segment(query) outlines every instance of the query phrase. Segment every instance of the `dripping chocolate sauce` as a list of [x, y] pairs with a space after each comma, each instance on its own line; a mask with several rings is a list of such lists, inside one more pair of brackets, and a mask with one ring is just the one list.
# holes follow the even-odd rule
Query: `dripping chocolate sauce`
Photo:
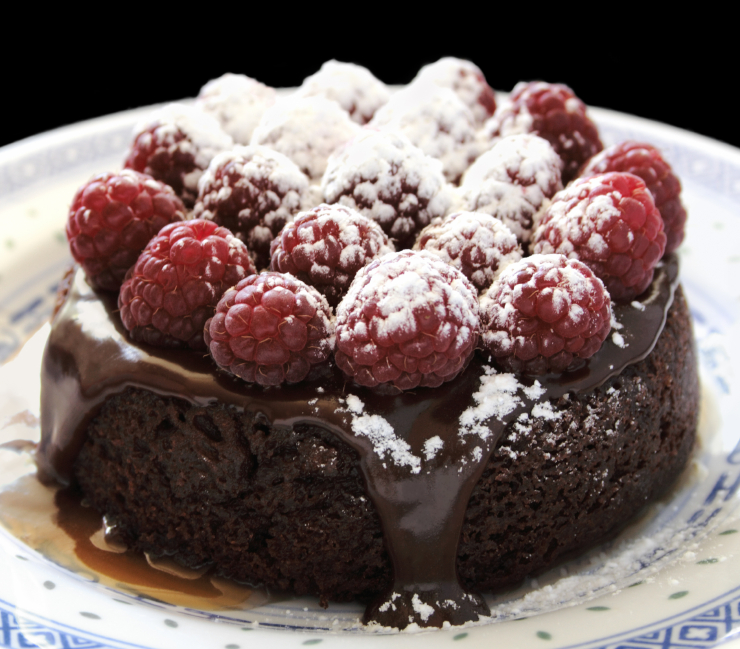
[[[458, 542], [469, 497], [507, 425], [531, 410], [534, 403], [560, 398], [567, 393], [592, 391], [628, 366], [648, 356], [662, 330], [678, 283], [678, 264], [674, 255], [663, 260], [648, 291], [639, 298], [640, 305], [612, 305], [624, 344], [619, 347], [609, 336], [599, 352], [576, 371], [537, 377], [542, 393], [535, 401], [519, 391], [517, 405], [505, 415], [485, 421], [489, 435], [460, 435], [460, 416], [475, 403], [482, 379], [490, 370], [485, 359], [475, 356], [462, 375], [442, 386], [387, 396], [348, 383], [337, 369], [320, 381], [267, 389], [251, 386], [215, 370], [211, 359], [192, 352], [158, 349], [130, 341], [115, 311], [114, 298], [94, 293], [79, 270], [71, 285], [69, 296], [54, 322], [42, 363], [41, 420], [42, 436], [36, 457], [41, 480], [70, 485], [73, 464], [84, 441], [86, 428], [105, 400], [129, 387], [144, 388], [161, 395], [178, 397], [202, 406], [216, 401], [235, 407], [277, 428], [308, 424], [326, 429], [357, 450], [367, 491], [379, 515], [394, 573], [392, 588], [367, 607], [363, 620], [390, 627], [458, 625], [491, 614], [483, 598], [462, 588], [455, 567]], [[415, 467], [396, 464], [389, 455], [378, 456], [369, 437], [353, 432], [353, 417], [346, 400], [351, 393], [365, 404], [361, 414], [382, 416], [421, 462]], [[424, 443], [432, 434], [440, 437], [444, 445], [432, 459], [424, 459]], [[526, 388], [534, 382], [520, 377]]]

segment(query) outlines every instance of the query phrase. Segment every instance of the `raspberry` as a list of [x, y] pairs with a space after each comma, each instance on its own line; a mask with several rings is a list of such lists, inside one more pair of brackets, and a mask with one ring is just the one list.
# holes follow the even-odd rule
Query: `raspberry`
[[427, 251], [434, 254], [463, 273], [480, 292], [486, 289], [505, 266], [522, 258], [522, 251], [516, 237], [506, 225], [488, 214], [472, 212], [458, 212], [445, 217], [441, 222], [430, 224], [420, 234], [414, 249]]
[[186, 208], [171, 188], [145, 174], [130, 170], [123, 170], [120, 174], [109, 173], [97, 175], [77, 190], [69, 211], [66, 232], [73, 257], [83, 268], [91, 286], [97, 289], [118, 291], [129, 268], [134, 265], [139, 255], [151, 238], [166, 224], [184, 219]]
[[596, 126], [587, 115], [586, 106], [568, 86], [538, 81], [534, 82], [519, 82], [512, 92], [509, 103], [501, 107], [494, 116], [486, 125], [485, 130], [489, 137], [504, 136], [529, 132], [534, 133], [547, 140], [564, 161], [563, 182], [566, 183], [576, 176], [579, 169], [588, 159], [603, 149]]
[[279, 102], [266, 111], [252, 136], [251, 143], [265, 145], [287, 156], [313, 181], [319, 181], [324, 173], [329, 156], [336, 148], [345, 143], [358, 133], [360, 128], [337, 103], [323, 97], [290, 98]]
[[449, 182], [457, 183], [464, 172], [480, 153], [480, 144], [477, 135], [475, 120], [471, 111], [452, 90], [430, 83], [412, 83], [404, 89], [394, 94], [388, 102], [378, 110], [369, 124], [373, 127], [403, 134], [426, 154], [442, 162], [444, 174]]
[[194, 210], [195, 218], [206, 218], [228, 228], [245, 243], [254, 256], [258, 270], [267, 267], [270, 259], [270, 244], [287, 222], [303, 208], [308, 199], [309, 181], [296, 164], [283, 155], [263, 146], [237, 147], [230, 151], [217, 155], [199, 181], [199, 195]]
[[663, 254], [666, 240], [662, 219], [644, 182], [633, 174], [614, 172], [577, 180], [555, 196], [533, 236], [533, 253], [558, 253], [583, 261], [603, 281], [612, 299], [616, 301], [628, 301], [645, 291], [652, 281], [655, 265]]
[[485, 212], [502, 221], [510, 228], [521, 242], [528, 242], [536, 220], [548, 207], [553, 196], [562, 189], [561, 175], [562, 161], [547, 141], [533, 134], [522, 134], [505, 137], [497, 142], [491, 150], [481, 155], [465, 173], [459, 190], [470, 211]]
[[197, 108], [217, 119], [224, 131], [230, 135], [237, 144], [248, 145], [254, 130], [266, 109], [275, 104], [276, 94], [274, 89], [244, 75], [227, 73], [206, 83], [201, 89], [195, 103]]
[[170, 104], [152, 113], [134, 128], [134, 138], [125, 162], [125, 167], [146, 173], [171, 186], [189, 209], [193, 206], [197, 193], [198, 180], [214, 155], [233, 146], [233, 139], [222, 130], [215, 118], [200, 111], [193, 107], [180, 104]]
[[245, 245], [227, 230], [210, 221], [202, 220], [191, 220], [167, 225], [148, 244], [128, 273], [122, 286], [118, 301], [122, 322], [133, 339], [157, 346], [203, 348], [203, 327], [224, 292], [243, 278], [255, 272]]
[[482, 343], [505, 371], [539, 374], [575, 369], [580, 363], [579, 359], [587, 359], [599, 350], [611, 327], [611, 300], [603, 284], [586, 265], [575, 259], [568, 259], [562, 255], [532, 255], [506, 267], [481, 300]]
[[378, 224], [352, 209], [339, 205], [331, 206], [324, 204], [310, 211], [299, 214], [293, 222], [287, 224], [271, 246], [271, 270], [291, 274], [320, 291], [327, 299], [331, 306], [336, 307], [359, 270], [373, 260], [395, 250]]
[[289, 275], [266, 272], [247, 277], [225, 293], [219, 302], [214, 316], [206, 323], [205, 339], [212, 356], [219, 366], [248, 382], [268, 386], [299, 382], [306, 378], [312, 366], [324, 362], [330, 355], [334, 347], [334, 331], [330, 308], [325, 299], [313, 288]]
[[471, 110], [477, 124], [481, 125], [494, 114], [496, 108], [495, 95], [493, 90], [488, 84], [482, 72], [476, 65], [469, 61], [452, 57], [444, 57], [434, 63], [423, 66], [412, 83], [422, 82], [435, 84], [453, 90], [457, 95]]
[[296, 94], [300, 96], [322, 96], [338, 103], [344, 110], [348, 112], [353, 121], [363, 125], [370, 121], [377, 109], [388, 101], [390, 94], [388, 88], [364, 67], [350, 63], [345, 63], [333, 60], [324, 63], [319, 71], [305, 79]]
[[404, 136], [398, 134], [367, 129], [331, 156], [322, 183], [323, 198], [328, 204], [339, 203], [352, 208], [379, 223], [385, 233], [394, 240], [397, 249], [411, 247], [414, 243], [417, 233], [433, 219], [445, 215], [456, 200], [453, 189], [445, 182], [439, 162], [428, 157]]
[[680, 200], [681, 183], [661, 154], [659, 150], [649, 144], [631, 141], [627, 141], [608, 148], [597, 155], [589, 161], [581, 173], [582, 177], [609, 172], [629, 172], [643, 179], [652, 195], [656, 205], [662, 216], [667, 240], [664, 255], [673, 252], [684, 239], [684, 228], [687, 216], [686, 211]]
[[452, 379], [464, 368], [474, 352], [478, 340], [479, 322], [479, 308], [475, 289], [465, 276], [456, 269], [427, 252], [405, 251], [385, 256], [371, 263], [359, 272], [337, 310], [336, 331], [337, 339], [336, 364], [359, 384], [371, 387], [389, 383], [402, 391], [421, 386], [436, 387]]

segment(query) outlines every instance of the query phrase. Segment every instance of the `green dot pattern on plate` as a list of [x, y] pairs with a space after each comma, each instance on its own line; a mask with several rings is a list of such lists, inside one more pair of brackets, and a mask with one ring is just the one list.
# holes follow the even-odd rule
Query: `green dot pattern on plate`
[[309, 639], [311, 640], [307, 640], [302, 643], [304, 645], [314, 645], [322, 642], [322, 639]]
[[466, 638], [468, 635], [468, 633], [464, 632], [463, 633], [459, 633], [454, 636], [453, 639], [454, 640], [456, 641], [459, 640]]
[[5, 244], [6, 248], [11, 249], [15, 246], [15, 241], [12, 239], [6, 239]]
[[54, 235], [57, 242], [62, 243], [66, 243], [67, 241], [66, 237], [66, 233], [59, 231]]
[[172, 628], [176, 628], [178, 627], [178, 623], [176, 621], [169, 619], [165, 619], [164, 622], [165, 625]]
[[98, 620], [102, 618], [98, 615], [94, 613], [90, 612], [83, 611], [79, 613], [82, 616], [90, 619], [94, 619]]
[[720, 535], [727, 535], [737, 533], [737, 530], [735, 529], [729, 529], [720, 533]]
[[628, 587], [630, 588], [638, 586], [644, 583], [644, 581], [642, 580], [640, 581], [639, 581], [629, 585]]
[[254, 629], [250, 627], [242, 627], [241, 630], [244, 631], [251, 631]]
[[536, 634], [537, 637], [544, 640], [551, 640], [552, 638], [551, 634], [547, 632], [543, 631], [538, 631]]
[[128, 605], [132, 605], [132, 603], [127, 601], [115, 598], [113, 598], [113, 601], [123, 604]]
[[682, 598], [687, 595], [689, 591], [681, 591], [674, 593], [669, 596], [668, 599], [678, 599]]
[[712, 564], [713, 564], [718, 562], [718, 558], [709, 558], [698, 561], [697, 564], [701, 565]]
[[610, 610], [610, 607], [602, 606], [592, 606], [594, 607], [589, 607], [585, 610], [592, 611], [598, 611], [596, 612]]
[[16, 555], [16, 558], [23, 561], [28, 561], [28, 558], [21, 555]]
[[54, 582], [50, 581], [45, 581], [43, 584], [44, 587], [49, 590], [53, 590], [56, 586], [56, 584]]

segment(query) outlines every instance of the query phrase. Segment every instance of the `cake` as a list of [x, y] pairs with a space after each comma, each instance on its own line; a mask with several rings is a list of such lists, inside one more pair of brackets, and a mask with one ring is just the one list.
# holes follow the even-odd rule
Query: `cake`
[[[53, 323], [42, 366], [42, 438], [36, 459], [42, 480], [76, 486], [105, 518], [107, 529], [131, 550], [169, 557], [189, 568], [208, 566], [218, 575], [329, 601], [365, 601], [364, 622], [398, 629], [463, 624], [491, 614], [481, 594], [505, 589], [612, 535], [643, 507], [669, 489], [688, 462], [696, 433], [699, 393], [690, 315], [679, 284], [677, 257], [663, 254], [666, 239], [661, 218], [644, 181], [606, 169], [606, 174], [582, 178], [551, 198], [537, 194], [538, 210], [526, 237], [519, 239], [490, 214], [457, 212], [413, 225], [424, 249], [393, 251], [392, 225], [348, 207], [322, 205], [295, 216], [272, 243], [272, 271], [257, 276], [241, 248], [249, 233], [208, 244], [221, 274], [205, 269], [212, 313], [202, 340], [170, 317], [163, 333], [142, 303], [123, 295], [151, 295], [150, 270], [162, 253], [187, 283], [197, 276], [177, 265], [174, 251], [187, 227], [204, 229], [197, 221], [172, 221], [149, 243], [123, 281], [122, 294], [98, 289], [90, 271], [75, 269]], [[307, 322], [310, 354], [283, 333], [272, 333], [271, 362], [236, 345], [226, 361], [223, 352], [240, 304], [255, 310], [293, 291], [281, 323]], [[390, 286], [407, 287], [390, 301], [415, 309], [419, 281], [437, 319], [412, 340], [389, 340], [404, 328], [361, 318], [381, 317]], [[603, 283], [587, 244], [575, 260], [559, 254], [567, 243], [580, 246], [566, 219], [599, 209], [597, 224], [610, 250]], [[292, 270], [306, 252], [296, 241], [322, 251], [335, 226], [348, 237], [332, 234], [341, 251], [324, 257], [322, 278], [342, 277], [331, 287], [276, 273], [281, 263]], [[533, 315], [519, 303], [526, 282], [544, 282], [554, 274], [573, 279]], [[537, 328], [541, 346], [531, 354], [506, 326], [523, 318]], [[341, 260], [359, 253], [354, 231], [372, 232], [360, 270], [341, 271]], [[615, 217], [611, 198], [632, 191], [627, 216]], [[477, 241], [506, 246], [504, 255], [474, 255]], [[395, 172], [379, 163], [369, 183], [381, 188]], [[522, 162], [510, 181], [526, 193], [531, 185]], [[641, 224], [634, 225], [634, 204], [646, 204]], [[626, 226], [637, 250], [620, 248]], [[348, 194], [357, 197], [352, 172], [344, 175]], [[605, 284], [621, 292], [619, 301], [610, 300]], [[336, 153], [353, 160], [350, 143]], [[327, 174], [342, 176], [330, 158]], [[418, 351], [430, 337], [434, 352]], [[552, 295], [552, 283], [536, 291]], [[441, 163], [430, 172], [441, 178]]]

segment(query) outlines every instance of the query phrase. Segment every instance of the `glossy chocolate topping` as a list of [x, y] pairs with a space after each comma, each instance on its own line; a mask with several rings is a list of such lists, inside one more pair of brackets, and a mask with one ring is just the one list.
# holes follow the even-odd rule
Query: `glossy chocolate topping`
[[424, 388], [395, 395], [382, 394], [348, 383], [336, 367], [321, 380], [268, 389], [252, 386], [217, 370], [210, 358], [193, 352], [159, 349], [130, 341], [116, 313], [114, 296], [96, 294], [87, 284], [81, 270], [76, 274], [67, 300], [54, 321], [42, 365], [41, 419], [42, 439], [36, 456], [41, 479], [70, 483], [74, 461], [85, 439], [85, 428], [107, 398], [131, 386], [205, 405], [216, 401], [233, 406], [258, 421], [277, 428], [309, 423], [329, 431], [357, 450], [367, 489], [379, 515], [394, 572], [393, 588], [368, 606], [363, 620], [397, 628], [464, 623], [490, 613], [481, 595], [466, 592], [458, 581], [455, 565], [458, 542], [469, 497], [507, 425], [530, 412], [535, 403], [593, 389], [650, 353], [662, 330], [677, 285], [678, 267], [675, 256], [664, 259], [649, 290], [636, 303], [612, 306], [619, 334], [607, 339], [599, 352], [575, 372], [531, 378], [497, 375], [485, 358], [476, 356], [460, 377], [437, 388]]

